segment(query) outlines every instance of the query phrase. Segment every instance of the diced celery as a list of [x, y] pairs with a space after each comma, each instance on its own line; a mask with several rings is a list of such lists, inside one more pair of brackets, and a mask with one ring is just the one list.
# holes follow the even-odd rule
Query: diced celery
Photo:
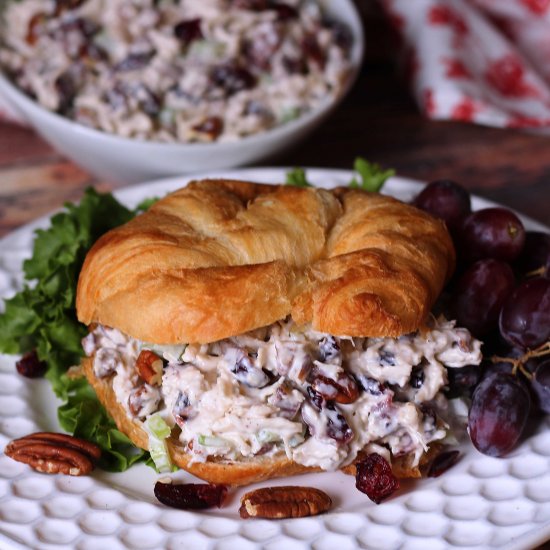
[[156, 440], [154, 444], [150, 438], [149, 450], [151, 457], [154, 462], [158, 472], [163, 473], [172, 472], [172, 465], [168, 451], [164, 440], [160, 441]]
[[301, 110], [297, 107], [293, 107], [289, 108], [286, 108], [281, 111], [279, 118], [279, 123], [284, 124], [296, 119], [300, 116]]
[[167, 424], [159, 413], [155, 413], [147, 419], [146, 424], [148, 431], [156, 438], [161, 440], [170, 436], [171, 430], [170, 426]]
[[268, 430], [263, 429], [258, 432], [257, 437], [258, 441], [261, 443], [267, 443], [277, 441], [281, 439], [279, 435], [275, 433]]
[[303, 435], [299, 434], [296, 434], [290, 438], [289, 443], [290, 447], [295, 447], [299, 445], [304, 442], [305, 439]]
[[145, 423], [145, 427], [149, 437], [149, 450], [151, 457], [154, 462], [156, 467], [159, 472], [164, 473], [172, 471], [172, 465], [168, 450], [166, 443], [166, 438], [170, 436], [171, 430], [170, 426], [166, 423], [160, 414], [158, 413], [150, 416]]
[[225, 44], [220, 42], [204, 40], [197, 40], [192, 43], [188, 51], [188, 55], [204, 60], [208, 60], [220, 58], [224, 55], [226, 48]]
[[204, 446], [211, 447], [224, 447], [229, 445], [229, 441], [226, 439], [220, 437], [214, 436], [202, 435], [202, 434], [198, 436], [198, 440], [199, 444]]

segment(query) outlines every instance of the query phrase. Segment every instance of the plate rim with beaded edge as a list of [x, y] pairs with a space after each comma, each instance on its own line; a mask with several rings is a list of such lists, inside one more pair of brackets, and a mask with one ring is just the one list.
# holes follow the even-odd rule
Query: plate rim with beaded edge
[[[231, 491], [224, 508], [199, 513], [170, 509], [157, 502], [153, 494], [153, 484], [160, 476], [142, 463], [123, 473], [111, 474], [96, 470], [91, 476], [79, 478], [37, 473], [27, 466], [0, 455], [0, 548], [76, 548], [80, 550], [131, 548], [179, 548], [246, 549], [359, 548], [386, 550], [399, 548], [433, 550], [452, 547], [526, 549], [550, 539], [550, 419], [547, 415], [514, 452], [501, 459], [481, 455], [466, 439], [461, 444], [462, 458], [453, 468], [438, 478], [404, 481], [401, 490], [379, 506], [355, 489], [353, 477], [337, 472], [304, 475], [273, 480]], [[0, 355], [0, 448], [4, 448], [8, 441], [38, 430], [60, 431], [56, 416], [57, 401], [46, 380], [27, 380], [16, 374], [14, 356]], [[240, 498], [248, 489], [269, 485], [309, 485], [327, 491], [335, 504], [329, 513], [315, 517], [276, 521], [239, 519], [238, 512]], [[269, 183], [284, 183], [286, 168], [249, 168], [166, 178], [114, 191], [116, 198], [132, 208], [146, 197], [159, 196], [183, 186], [190, 180], [205, 177], [223, 177]], [[0, 298], [9, 298], [22, 284], [21, 261], [31, 255], [34, 230], [48, 225], [49, 214], [18, 229], [0, 239]], [[308, 179], [321, 188], [346, 185], [352, 176], [352, 171], [308, 168]], [[409, 201], [425, 183], [394, 176], [385, 185], [383, 193]], [[520, 216], [527, 229], [549, 231], [542, 223]], [[494, 202], [472, 196], [473, 209], [495, 206]], [[192, 481], [197, 479], [181, 470], [172, 475], [178, 481]]]

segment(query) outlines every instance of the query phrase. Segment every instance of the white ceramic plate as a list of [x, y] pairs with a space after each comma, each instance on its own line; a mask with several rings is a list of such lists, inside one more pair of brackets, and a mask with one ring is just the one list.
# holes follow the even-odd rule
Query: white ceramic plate
[[[534, 428], [525, 442], [505, 459], [494, 459], [480, 454], [468, 443], [463, 444], [463, 458], [458, 464], [439, 478], [404, 482], [400, 491], [378, 507], [354, 487], [354, 478], [340, 473], [311, 474], [258, 485], [307, 484], [324, 490], [332, 496], [335, 505], [331, 513], [319, 517], [279, 521], [241, 520], [237, 512], [242, 491], [231, 491], [229, 503], [220, 510], [196, 513], [170, 509], [156, 503], [152, 488], [158, 475], [151, 469], [141, 464], [122, 474], [107, 474], [98, 470], [90, 477], [77, 478], [40, 474], [4, 456], [0, 456], [0, 548], [47, 548], [110, 549], [126, 548], [239, 549], [265, 548], [286, 550], [309, 548], [342, 550], [358, 547], [370, 549], [417, 549], [428, 550], [453, 547], [522, 549], [530, 548], [550, 538], [550, 422], [548, 418]], [[16, 374], [14, 357], [0, 356], [0, 442], [2, 449], [9, 440], [40, 430], [58, 430], [55, 399], [46, 380], [25, 380]], [[48, 218], [43, 218], [12, 233], [0, 241], [0, 297], [10, 297], [21, 285], [21, 261], [31, 254], [34, 228], [47, 226]], [[136, 186], [116, 193], [117, 197], [130, 207], [147, 197], [158, 196], [184, 185], [188, 179], [181, 177]], [[285, 171], [281, 169], [251, 169], [223, 173], [230, 177], [270, 183], [284, 182]], [[350, 182], [351, 172], [310, 169], [307, 176], [317, 185], [329, 187]], [[419, 189], [420, 183], [393, 177], [383, 191], [408, 201]], [[489, 201], [473, 198], [474, 210], [492, 205]], [[529, 229], [546, 229], [539, 224], [524, 218]], [[191, 482], [192, 476], [179, 471], [174, 477]]]

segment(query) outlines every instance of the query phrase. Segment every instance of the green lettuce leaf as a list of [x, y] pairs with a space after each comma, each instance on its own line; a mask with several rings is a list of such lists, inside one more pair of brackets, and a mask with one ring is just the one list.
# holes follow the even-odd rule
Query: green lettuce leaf
[[79, 205], [65, 204], [65, 211], [53, 216], [49, 229], [36, 231], [32, 257], [24, 262], [23, 268], [26, 284], [21, 292], [5, 302], [5, 311], [0, 316], [0, 352], [10, 354], [22, 354], [36, 349], [39, 359], [47, 363], [46, 376], [57, 396], [65, 402], [58, 411], [59, 422], [64, 429], [99, 445], [103, 451], [101, 466], [112, 471], [122, 471], [138, 460], [146, 458], [147, 453], [135, 448], [124, 434], [118, 431], [85, 379], [72, 379], [66, 374], [69, 367], [79, 364], [83, 354], [81, 341], [87, 332], [86, 327], [77, 321], [75, 309], [76, 287], [81, 266], [88, 251], [96, 240], [107, 231], [128, 221], [149, 205], [143, 203], [134, 211], [129, 210], [109, 194], [101, 194], [90, 188], [86, 190]]
[[395, 170], [391, 169], [383, 170], [380, 165], [368, 161], [363, 158], [359, 157], [354, 161], [354, 169], [359, 176], [359, 181], [355, 176], [349, 184], [349, 187], [356, 188], [371, 192], [379, 192], [387, 180], [395, 174]]
[[305, 170], [302, 168], [294, 168], [286, 173], [286, 185], [291, 185], [299, 187], [314, 187], [307, 179]]

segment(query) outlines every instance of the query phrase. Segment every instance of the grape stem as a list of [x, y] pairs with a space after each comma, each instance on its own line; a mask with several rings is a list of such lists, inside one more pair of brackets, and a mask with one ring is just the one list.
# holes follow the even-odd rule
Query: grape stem
[[546, 267], [544, 266], [539, 267], [541, 268], [537, 268], [537, 269], [527, 273], [526, 276], [529, 277], [533, 277], [544, 276], [546, 272]]
[[512, 374], [516, 375], [518, 370], [528, 379], [532, 379], [532, 374], [525, 368], [525, 364], [532, 358], [545, 356], [546, 355], [550, 355], [550, 340], [549, 340], [537, 348], [528, 351], [519, 358], [492, 356], [491, 359], [492, 363], [507, 362], [513, 364]]

